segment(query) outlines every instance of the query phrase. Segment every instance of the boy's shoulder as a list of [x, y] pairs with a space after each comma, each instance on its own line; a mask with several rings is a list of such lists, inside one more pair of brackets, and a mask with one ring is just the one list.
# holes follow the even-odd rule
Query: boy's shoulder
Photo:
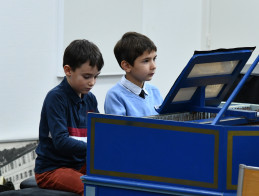
[[121, 86], [120, 82], [118, 82], [108, 90], [107, 93], [115, 92], [119, 92], [120, 90], [124, 89], [122, 85]]
[[60, 103], [58, 102], [63, 102], [67, 99], [67, 95], [66, 95], [65, 91], [59, 88], [59, 85], [55, 87], [48, 91], [48, 92], [45, 98], [44, 103], [49, 105], [50, 103], [50, 105]]
[[50, 90], [48, 91], [47, 96], [53, 96], [62, 95], [66, 94], [64, 88], [61, 87], [61, 84], [58, 85]]
[[148, 91], [159, 91], [159, 90], [156, 86], [149, 83], [145, 83], [145, 89]]
[[158, 89], [155, 85], [149, 83], [145, 83], [145, 88]]

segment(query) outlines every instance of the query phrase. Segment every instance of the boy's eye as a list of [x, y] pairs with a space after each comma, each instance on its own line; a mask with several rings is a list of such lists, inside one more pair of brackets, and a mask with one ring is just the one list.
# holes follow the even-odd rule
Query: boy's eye
[[90, 76], [83, 76], [85, 80], [86, 79], [90, 79]]

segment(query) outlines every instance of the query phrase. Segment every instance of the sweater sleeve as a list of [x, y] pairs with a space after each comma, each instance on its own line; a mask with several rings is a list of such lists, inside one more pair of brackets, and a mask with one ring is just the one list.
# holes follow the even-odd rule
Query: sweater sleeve
[[122, 92], [117, 91], [119, 90], [112, 89], [107, 92], [104, 105], [104, 109], [106, 114], [123, 115], [125, 116], [126, 115], [126, 111], [125, 104], [124, 105], [122, 98], [121, 100], [121, 95], [118, 94]]
[[55, 149], [61, 153], [63, 152], [68, 156], [81, 158], [86, 156], [86, 143], [69, 137], [69, 134], [67, 126], [67, 117], [68, 107], [66, 103], [67, 101], [61, 96], [63, 95], [55, 94], [50, 94], [47, 99], [49, 100], [46, 103], [47, 122], [49, 127], [50, 135], [51, 138]]

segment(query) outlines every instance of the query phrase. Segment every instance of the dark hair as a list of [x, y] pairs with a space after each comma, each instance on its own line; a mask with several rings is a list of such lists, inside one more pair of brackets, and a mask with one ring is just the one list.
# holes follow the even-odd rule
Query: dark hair
[[122, 37], [117, 43], [114, 48], [114, 53], [118, 63], [121, 67], [121, 63], [124, 59], [126, 61], [133, 66], [134, 66], [134, 62], [136, 58], [140, 56], [146, 51], [150, 52], [153, 51], [157, 51], [157, 49], [154, 43], [146, 36], [142, 34], [135, 32], [126, 32]]
[[82, 67], [80, 66], [88, 61], [91, 67], [97, 66], [99, 72], [102, 68], [104, 63], [102, 55], [98, 47], [93, 43], [88, 41], [88, 40], [83, 39], [81, 40], [75, 40], [71, 42], [65, 50], [63, 58], [63, 68], [65, 65], [69, 65], [73, 71], [77, 68]]

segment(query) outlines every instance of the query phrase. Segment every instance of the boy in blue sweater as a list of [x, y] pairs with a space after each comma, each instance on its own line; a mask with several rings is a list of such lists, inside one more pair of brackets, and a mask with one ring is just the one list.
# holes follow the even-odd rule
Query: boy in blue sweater
[[99, 75], [104, 63], [101, 53], [96, 45], [86, 40], [75, 40], [65, 49], [63, 60], [63, 68], [66, 76], [60, 84], [48, 92], [43, 104], [39, 129], [39, 143], [36, 150], [37, 156], [35, 166], [35, 176], [38, 186], [42, 188], [68, 191], [77, 193], [83, 196], [84, 186], [80, 178], [86, 171], [85, 167], [86, 161], [87, 122], [87, 112], [98, 112], [96, 97], [90, 91], [95, 84], [97, 76]]
[[106, 114], [110, 114], [130, 116], [140, 117], [145, 116], [156, 115], [157, 113], [154, 107], [161, 105], [163, 100], [158, 89], [154, 86], [145, 82], [151, 80], [155, 72], [156, 68], [156, 62], [155, 62], [157, 55], [156, 53], [157, 49], [154, 43], [147, 37], [139, 33], [133, 32], [126, 32], [122, 37], [115, 46], [114, 51], [115, 56], [120, 66], [126, 73], [117, 84], [108, 91], [106, 95], [104, 107]]

